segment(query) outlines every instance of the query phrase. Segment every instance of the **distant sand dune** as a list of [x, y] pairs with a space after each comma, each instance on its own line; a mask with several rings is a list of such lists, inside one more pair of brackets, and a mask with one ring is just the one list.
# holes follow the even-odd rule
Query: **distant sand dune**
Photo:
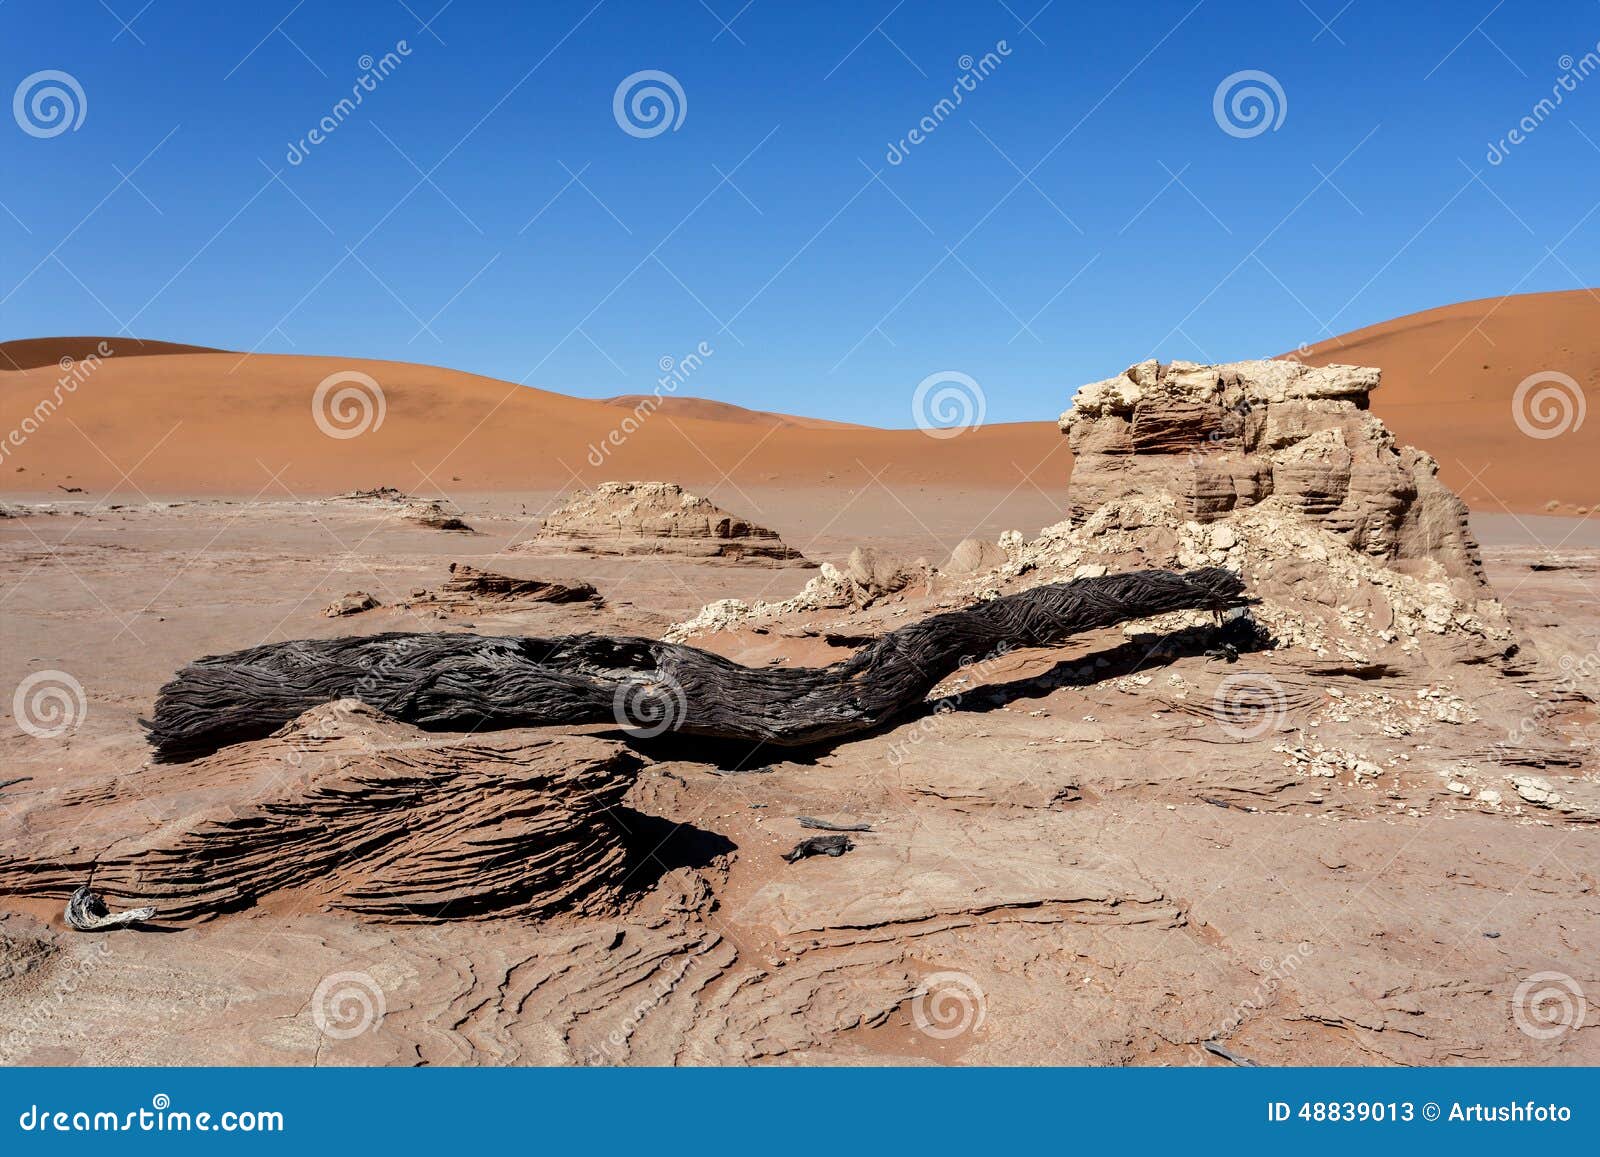
[[[1518, 383], [1543, 370], [1564, 373], [1580, 384], [1585, 409], [1593, 409], [1600, 386], [1600, 290], [1578, 290], [1471, 301], [1402, 317], [1318, 343], [1303, 360], [1315, 365], [1338, 362], [1374, 365], [1383, 369], [1383, 385], [1373, 396], [1372, 406], [1399, 438], [1430, 452], [1440, 461], [1442, 478], [1480, 512], [1543, 512], [1551, 500], [1564, 504], [1565, 511], [1600, 504], [1600, 411], [1556, 437], [1539, 439], [1521, 431], [1512, 410]], [[1550, 429], [1524, 414], [1532, 429]]]
[[[576, 398], [451, 370], [405, 363], [291, 355], [243, 355], [167, 343], [105, 338], [117, 353], [75, 373], [74, 388], [62, 388], [61, 357], [86, 358], [102, 339], [82, 337], [0, 343], [0, 492], [41, 492], [65, 484], [137, 496], [120, 471], [147, 494], [313, 495], [384, 484], [423, 492], [551, 489], [615, 479], [672, 480], [694, 488], [716, 485], [845, 486], [877, 478], [890, 487], [946, 485], [1003, 492], [1032, 485], [1056, 494], [1066, 478], [1071, 456], [1049, 412], [1035, 422], [992, 425], [951, 438], [759, 412], [712, 400], [671, 396], [641, 420], [635, 416], [643, 396], [604, 400]], [[1600, 293], [1573, 291], [1462, 303], [1369, 327], [1314, 346], [1305, 361], [1377, 364], [1385, 373], [1372, 405], [1399, 436], [1437, 456], [1444, 479], [1480, 511], [1541, 512], [1553, 501], [1571, 508], [1600, 502], [1600, 414], [1552, 439], [1523, 434], [1512, 416], [1512, 399], [1519, 382], [1537, 371], [1561, 371], [1581, 384], [1586, 406], [1600, 381]], [[311, 402], [319, 384], [340, 371], [368, 374], [382, 389], [382, 420], [352, 404], [338, 433], [365, 420], [366, 432], [351, 438], [330, 437], [315, 420]], [[7, 444], [7, 431], [24, 431], [23, 445]], [[40, 415], [41, 398], [61, 402]]]

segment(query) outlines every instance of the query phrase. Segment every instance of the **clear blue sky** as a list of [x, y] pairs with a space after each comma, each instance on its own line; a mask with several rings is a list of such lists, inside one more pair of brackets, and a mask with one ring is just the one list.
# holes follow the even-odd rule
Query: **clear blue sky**
[[[983, 384], [991, 422], [1059, 412], [1074, 387], [1149, 356], [1219, 360], [1270, 354], [1388, 317], [1472, 297], [1592, 285], [1600, 223], [1600, 74], [1575, 82], [1555, 109], [1533, 110], [1600, 39], [1600, 4], [1293, 0], [1281, 3], [866, 0], [808, 4], [734, 0], [521, 4], [467, 0], [221, 3], [175, 0], [10, 0], [0, 5], [1, 97], [41, 69], [68, 72], [85, 94], [82, 124], [43, 138], [0, 116], [0, 338], [117, 332], [240, 349], [412, 359], [592, 397], [650, 389], [658, 360], [709, 343], [715, 353], [684, 391], [765, 408], [907, 427], [912, 389], [934, 371], [961, 370]], [[686, 97], [679, 127], [647, 138], [624, 132], [612, 111], [618, 83], [641, 69], [670, 73]], [[1281, 124], [1251, 137], [1226, 133], [1213, 114], [1218, 83], [1243, 69], [1270, 73], [1285, 96]], [[398, 41], [410, 52], [296, 165], [285, 156]], [[1009, 50], [948, 116], [932, 112], [965, 70], [1004, 40]], [[894, 165], [885, 153], [929, 114], [938, 126]], [[1485, 154], [1527, 115], [1539, 123], [1494, 166]]]

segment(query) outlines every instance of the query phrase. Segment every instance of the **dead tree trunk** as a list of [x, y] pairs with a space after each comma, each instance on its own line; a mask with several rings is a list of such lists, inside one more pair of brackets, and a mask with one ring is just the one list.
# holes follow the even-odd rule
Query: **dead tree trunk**
[[1181, 609], [1224, 609], [1245, 604], [1237, 575], [1212, 568], [1185, 573], [1141, 571], [1048, 585], [934, 616], [890, 633], [838, 663], [822, 668], [748, 668], [705, 650], [643, 638], [582, 635], [542, 638], [408, 632], [270, 644], [192, 662], [161, 690], [148, 736], [160, 759], [194, 756], [234, 742], [265, 736], [317, 704], [350, 696], [403, 721], [428, 729], [455, 730], [613, 721], [645, 739], [670, 731], [795, 748], [869, 731], [921, 702], [931, 687], [962, 666], [1012, 648], [1055, 644], [1076, 633]]

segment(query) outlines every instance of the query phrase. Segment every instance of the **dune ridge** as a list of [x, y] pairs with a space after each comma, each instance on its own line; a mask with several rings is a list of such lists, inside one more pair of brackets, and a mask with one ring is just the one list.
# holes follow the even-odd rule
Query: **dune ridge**
[[[945, 486], [1005, 491], [1031, 483], [1050, 493], [1061, 492], [1072, 458], [1050, 414], [1038, 421], [988, 425], [948, 438], [749, 410], [726, 403], [676, 395], [651, 408], [644, 397], [585, 399], [447, 369], [399, 362], [300, 355], [245, 355], [174, 343], [108, 339], [114, 356], [91, 358], [101, 339], [79, 337], [0, 342], [0, 493], [42, 493], [64, 485], [129, 494], [323, 494], [379, 484], [425, 493], [565, 489], [610, 480], [657, 479], [704, 487], [727, 481], [739, 486], [852, 487], [877, 479], [887, 486]], [[1312, 365], [1344, 363], [1378, 366], [1384, 373], [1371, 407], [1402, 439], [1439, 459], [1442, 479], [1479, 510], [1584, 513], [1600, 502], [1600, 419], [1583, 423], [1575, 411], [1558, 437], [1526, 434], [1512, 408], [1517, 386], [1532, 374], [1558, 371], [1578, 383], [1583, 411], [1600, 380], [1600, 291], [1580, 290], [1482, 299], [1412, 314], [1329, 339], [1294, 355]], [[324, 401], [320, 424], [313, 405], [318, 386], [342, 374]], [[382, 389], [380, 399], [350, 375], [366, 375]], [[329, 411], [344, 391], [343, 414]]]

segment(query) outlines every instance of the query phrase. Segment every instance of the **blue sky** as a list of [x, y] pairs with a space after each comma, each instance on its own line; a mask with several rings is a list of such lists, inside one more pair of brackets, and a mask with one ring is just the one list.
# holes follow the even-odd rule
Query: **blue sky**
[[[936, 371], [962, 371], [984, 387], [990, 422], [1053, 416], [1077, 385], [1149, 356], [1218, 360], [1267, 355], [1396, 315], [1478, 296], [1591, 286], [1600, 220], [1600, 74], [1572, 82], [1557, 108], [1533, 111], [1600, 41], [1600, 5], [1381, 2], [1085, 4], [1008, 0], [780, 4], [773, 0], [513, 4], [453, 0], [220, 4], [168, 0], [12, 0], [0, 6], [1, 96], [44, 69], [69, 73], [84, 95], [78, 127], [0, 119], [0, 338], [114, 332], [242, 349], [424, 361], [591, 397], [649, 390], [659, 361], [708, 344], [715, 352], [683, 391], [771, 409], [908, 427], [915, 384]], [[613, 113], [619, 83], [644, 69], [669, 73], [683, 93], [681, 124], [649, 137], [626, 132]], [[1282, 91], [1274, 128], [1218, 123], [1213, 100], [1225, 77], [1266, 72]], [[286, 156], [387, 52], [398, 62], [295, 164]], [[987, 52], [995, 62], [953, 110], [933, 111]], [[1492, 165], [1485, 155], [1528, 115], [1537, 125]], [[892, 164], [885, 155], [928, 115], [936, 126]]]

